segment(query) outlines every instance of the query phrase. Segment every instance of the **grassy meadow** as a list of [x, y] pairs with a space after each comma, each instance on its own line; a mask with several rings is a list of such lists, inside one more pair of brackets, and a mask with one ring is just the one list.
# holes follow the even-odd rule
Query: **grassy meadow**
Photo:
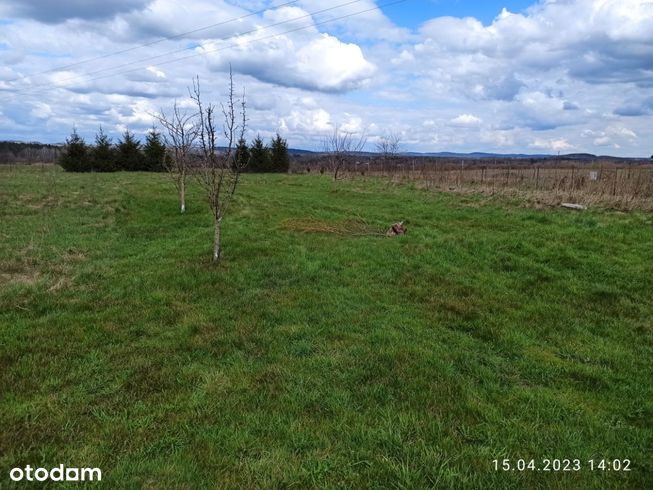
[[[653, 488], [653, 214], [534, 209], [504, 198], [429, 192], [377, 179], [332, 182], [327, 176], [246, 175], [223, 226], [223, 263], [211, 265], [212, 218], [198, 187], [191, 190], [186, 215], [180, 215], [173, 185], [165, 174], [66, 174], [53, 168], [0, 168], [0, 488], [24, 487], [8, 478], [13, 466], [90, 466], [103, 470], [102, 488], [561, 488]], [[494, 471], [493, 459], [581, 459], [584, 468], [578, 472]], [[631, 459], [631, 472], [588, 470], [588, 459]], [[388, 239], [378, 233], [400, 219], [407, 223], [408, 235]]]

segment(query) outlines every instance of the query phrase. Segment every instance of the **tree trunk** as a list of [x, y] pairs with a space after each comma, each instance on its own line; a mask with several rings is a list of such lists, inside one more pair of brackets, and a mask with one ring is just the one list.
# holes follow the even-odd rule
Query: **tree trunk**
[[213, 258], [213, 262], [218, 262], [220, 258], [221, 251], [220, 244], [220, 236], [221, 218], [215, 218], [214, 223], [214, 237]]
[[185, 213], [186, 208], [185, 197], [185, 179], [182, 175], [182, 177], [180, 180], [180, 184], [179, 189], [180, 199], [181, 213]]

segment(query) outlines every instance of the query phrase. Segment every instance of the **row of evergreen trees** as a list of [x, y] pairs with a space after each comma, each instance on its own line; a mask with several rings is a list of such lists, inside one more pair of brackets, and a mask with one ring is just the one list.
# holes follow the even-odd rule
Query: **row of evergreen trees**
[[265, 145], [260, 136], [256, 137], [249, 147], [244, 139], [239, 140], [236, 152], [236, 160], [243, 166], [245, 172], [262, 173], [276, 172], [287, 173], [289, 169], [290, 161], [287, 141], [277, 134], [272, 140], [270, 146]]
[[[82, 172], [145, 171], [161, 171], [165, 170], [166, 149], [159, 132], [153, 128], [147, 135], [144, 145], [127, 129], [116, 146], [101, 128], [96, 135], [94, 145], [88, 145], [75, 129], [67, 140], [58, 163], [67, 171]], [[245, 172], [263, 173], [274, 172], [288, 173], [290, 161], [287, 141], [277, 134], [268, 147], [258, 135], [249, 147], [245, 139], [240, 140], [236, 149], [235, 157]]]
[[113, 145], [110, 136], [109, 138], [101, 128], [95, 138], [95, 146], [87, 145], [83, 138], [74, 130], [70, 137], [66, 141], [64, 150], [59, 160], [59, 164], [67, 171], [80, 172], [110, 172], [123, 170], [128, 171], [163, 171], [166, 154], [165, 146], [162, 141], [160, 133], [154, 128], [147, 134], [144, 146], [128, 129], [123, 133], [122, 138], [117, 145]]

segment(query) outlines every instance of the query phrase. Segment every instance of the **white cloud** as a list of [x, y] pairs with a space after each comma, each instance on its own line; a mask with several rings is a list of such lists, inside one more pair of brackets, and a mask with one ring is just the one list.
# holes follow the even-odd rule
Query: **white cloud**
[[50, 105], [40, 102], [36, 103], [31, 111], [31, 113], [35, 118], [40, 119], [47, 119], [53, 115], [53, 111]]
[[204, 43], [201, 48], [207, 55], [210, 67], [215, 70], [223, 71], [230, 65], [238, 72], [249, 75], [263, 81], [291, 87], [330, 92], [339, 92], [358, 88], [375, 73], [376, 67], [366, 60], [359, 46], [351, 43], [344, 43], [326, 33], [316, 33], [312, 39], [300, 38], [288, 35], [282, 35], [259, 42], [251, 42], [260, 38], [254, 35], [238, 39], [242, 42], [236, 47], [232, 47], [222, 50], [226, 43], [211, 42]]
[[345, 119], [339, 126], [340, 130], [344, 132], [351, 133], [364, 133], [365, 131], [363, 120], [362, 118], [356, 115], [345, 113]]
[[317, 22], [321, 22], [336, 18], [329, 28], [337, 32], [341, 32], [349, 37], [354, 37], [361, 40], [380, 40], [386, 42], [400, 42], [409, 40], [411, 36], [408, 30], [397, 26], [385, 15], [381, 9], [374, 9], [380, 3], [373, 0], [365, 0], [349, 3], [345, 1], [321, 0], [300, 0], [298, 5], [310, 12], [316, 12], [342, 5], [336, 10], [331, 10], [316, 17]]
[[296, 109], [291, 111], [289, 115], [280, 119], [279, 125], [283, 130], [288, 131], [314, 132], [321, 133], [332, 129], [331, 116], [326, 110], [320, 108], [312, 110], [302, 110]]
[[622, 126], [610, 126], [606, 131], [609, 135], [626, 139], [626, 140], [633, 141], [638, 138], [637, 134], [632, 130], [626, 127]]
[[[233, 66], [236, 86], [247, 90], [251, 135], [281, 131], [294, 147], [319, 148], [321, 136], [338, 124], [354, 131], [369, 131], [371, 141], [389, 131], [401, 132], [405, 150], [497, 151], [508, 152], [605, 151], [606, 147], [622, 155], [650, 155], [653, 127], [653, 3], [634, 0], [542, 0], [520, 13], [501, 11], [489, 25], [472, 18], [428, 18], [414, 33], [397, 26], [379, 9], [320, 25], [325, 20], [373, 7], [379, 3], [368, 0], [311, 17], [307, 13], [336, 6], [328, 0], [301, 0], [295, 4], [160, 43], [50, 73], [38, 74], [48, 68], [72, 64], [209, 24], [217, 24], [271, 4], [263, 1], [187, 0], [181, 3], [170, 0], [122, 0], [106, 6], [87, 4], [73, 16], [71, 6], [79, 0], [64, 0], [55, 16], [44, 17], [58, 7], [54, 3], [35, 13], [36, 1], [5, 0], [0, 7], [0, 15], [11, 20], [0, 28], [0, 133], [3, 137], [62, 141], [74, 122], [83, 134], [92, 136], [98, 126], [144, 132], [151, 123], [149, 112], [169, 107], [175, 97], [184, 105], [191, 78], [199, 74], [207, 97], [218, 103], [226, 94], [228, 64]], [[93, 72], [123, 64], [119, 75], [99, 79]], [[160, 63], [196, 54], [179, 63]], [[288, 22], [275, 28], [265, 27], [280, 22]]]
[[600, 147], [613, 145], [612, 139], [606, 136], [602, 136], [593, 140], [593, 144], [596, 146]]
[[147, 69], [147, 71], [151, 73], [157, 77], [158, 78], [166, 78], [165, 72], [156, 68], [155, 66], [148, 66]]
[[559, 152], [568, 151], [574, 149], [574, 145], [570, 144], [565, 138], [549, 139], [537, 138], [529, 145], [533, 148], [543, 149], [549, 151]]
[[459, 126], [477, 126], [482, 123], [482, 119], [473, 115], [469, 114], [462, 114], [450, 120], [452, 125]]

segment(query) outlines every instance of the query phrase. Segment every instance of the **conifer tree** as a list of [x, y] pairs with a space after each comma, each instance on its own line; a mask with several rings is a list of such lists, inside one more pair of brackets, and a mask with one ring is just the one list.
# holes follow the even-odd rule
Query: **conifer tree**
[[120, 169], [130, 171], [137, 171], [145, 169], [144, 158], [141, 149], [141, 145], [134, 135], [127, 129], [123, 134], [123, 138], [118, 145], [118, 165]]
[[146, 142], [143, 148], [145, 170], [160, 172], [166, 169], [165, 168], [166, 148], [162, 141], [160, 133], [154, 127], [147, 133]]
[[272, 139], [271, 146], [270, 155], [271, 171], [276, 172], [287, 173], [289, 169], [290, 163], [287, 141], [278, 134]]
[[83, 138], [78, 135], [75, 127], [73, 127], [73, 131], [70, 136], [66, 141], [63, 151], [58, 162], [65, 171], [75, 172], [90, 171], [90, 166], [88, 158], [88, 148]]
[[106, 135], [101, 126], [95, 138], [95, 145], [91, 150], [91, 161], [93, 170], [101, 172], [111, 172], [116, 170], [116, 157], [114, 148], [112, 146], [111, 139]]
[[270, 156], [268, 147], [264, 143], [260, 135], [257, 135], [250, 149], [250, 171], [261, 173], [270, 171]]
[[236, 148], [234, 160], [234, 164], [238, 166], [241, 170], [246, 172], [251, 171], [249, 168], [250, 156], [250, 152], [246, 141], [244, 137], [241, 137]]

